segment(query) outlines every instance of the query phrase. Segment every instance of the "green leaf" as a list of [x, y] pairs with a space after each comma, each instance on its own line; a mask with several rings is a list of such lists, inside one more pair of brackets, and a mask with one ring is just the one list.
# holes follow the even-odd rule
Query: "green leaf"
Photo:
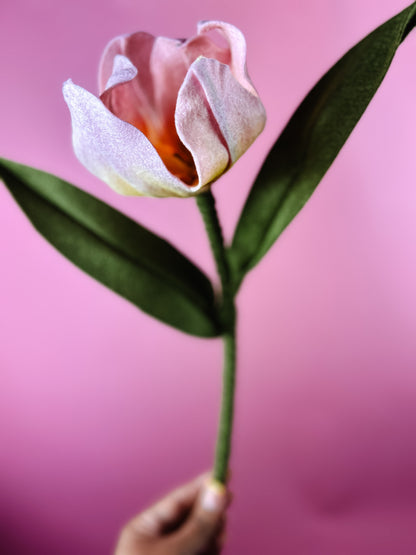
[[257, 264], [308, 200], [348, 138], [382, 81], [400, 44], [415, 25], [416, 2], [379, 27], [346, 53], [324, 76], [309, 93], [296, 111], [270, 152], [251, 190], [239, 220], [229, 254], [236, 289], [245, 274]]
[[54, 247], [81, 269], [150, 315], [189, 334], [205, 337], [213, 337], [220, 334], [212, 284], [203, 273], [170, 244], [103, 202], [53, 175], [7, 160], [0, 158], [0, 177], [34, 226]]

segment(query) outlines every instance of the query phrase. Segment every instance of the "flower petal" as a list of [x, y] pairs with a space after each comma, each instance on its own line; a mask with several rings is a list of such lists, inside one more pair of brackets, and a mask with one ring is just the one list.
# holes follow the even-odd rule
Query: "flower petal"
[[[136, 77], [130, 81], [124, 82], [104, 91], [99, 98], [114, 115], [138, 128], [149, 140], [155, 148], [169, 171], [189, 186], [196, 184], [197, 174], [191, 155], [181, 142], [175, 128], [174, 115], [178, 91], [186, 75], [187, 65], [181, 46], [183, 41], [159, 37], [152, 40], [152, 49], [141, 61], [143, 65], [138, 68]], [[102, 81], [111, 55], [120, 50], [139, 60], [140, 56], [134, 52], [135, 42], [145, 40], [141, 33], [118, 39], [110, 44], [103, 59]], [[116, 81], [119, 76], [112, 76], [110, 82]], [[148, 77], [143, 84], [143, 73]], [[121, 54], [114, 54], [116, 59]]]
[[200, 186], [188, 187], [168, 171], [154, 148], [145, 136], [138, 129], [114, 116], [99, 99], [87, 91], [68, 80], [64, 85], [63, 92], [71, 113], [73, 132], [73, 143], [75, 152], [80, 161], [95, 175], [104, 181], [118, 192], [127, 195], [142, 195], [158, 197], [171, 196], [183, 197], [190, 196], [198, 192]]
[[136, 81], [137, 70], [125, 56], [117, 54], [114, 59], [113, 70], [112, 74], [108, 80], [106, 88], [100, 97], [104, 105], [117, 117], [135, 126], [147, 136], [148, 134], [147, 121], [152, 120], [152, 113], [148, 105], [147, 100]]
[[115, 38], [107, 45], [101, 58], [99, 69], [99, 94], [101, 95], [106, 88], [108, 80], [113, 72], [113, 66], [115, 55], [122, 55], [129, 59], [134, 67], [138, 68], [138, 74], [136, 78], [146, 94], [148, 99], [153, 98], [153, 82], [150, 73], [150, 58], [154, 42], [156, 37], [144, 32], [138, 32], [128, 36], [120, 36]]
[[[124, 194], [141, 194], [153, 196], [191, 196], [201, 192], [243, 154], [264, 127], [265, 119], [264, 109], [246, 71], [246, 45], [242, 33], [232, 25], [217, 21], [207, 21], [199, 23], [197, 36], [187, 40], [173, 40], [141, 32], [115, 38], [107, 47], [101, 59], [99, 78], [101, 95], [99, 99], [69, 81], [64, 86], [64, 92], [73, 119], [73, 141], [76, 154], [90, 171]], [[215, 36], [215, 30], [223, 36]]]
[[123, 83], [128, 82], [135, 78], [137, 74], [137, 70], [130, 61], [129, 59], [122, 55], [117, 54], [114, 58], [113, 66], [113, 70], [111, 75], [107, 82], [106, 86], [106, 90], [107, 90], [116, 85]]
[[[138, 73], [135, 79], [101, 95], [101, 101], [118, 117], [132, 124], [144, 133], [155, 147], [169, 170], [189, 185], [195, 183], [195, 171], [188, 151], [191, 151], [199, 178], [199, 182], [203, 185], [211, 181], [224, 171], [231, 162], [225, 141], [215, 122], [212, 112], [208, 107], [205, 95], [194, 76], [186, 80], [187, 71], [199, 56], [211, 58], [230, 66], [234, 76], [244, 88], [253, 94], [257, 94], [248, 77], [245, 68], [246, 46], [242, 33], [232, 25], [216, 21], [208, 21], [199, 24], [198, 35], [186, 41], [159, 37], [155, 38], [145, 33], [139, 33], [115, 39], [107, 48], [102, 60], [100, 71], [102, 83], [107, 76], [111, 58], [124, 53], [137, 68]], [[223, 44], [219, 44], [211, 32], [218, 31], [224, 38]], [[244, 151], [246, 147], [239, 152], [233, 152], [232, 162]], [[190, 109], [191, 104], [198, 117], [192, 117]]]
[[[215, 60], [201, 57], [191, 66], [190, 70], [199, 82], [204, 92], [208, 104], [218, 126], [229, 152], [231, 164], [235, 162], [248, 148], [264, 128], [266, 117], [265, 110], [257, 94], [252, 94], [235, 79], [230, 67]], [[191, 146], [187, 147], [192, 151]]]
[[154, 105], [157, 113], [163, 115], [163, 120], [173, 122], [175, 108], [177, 95], [181, 85], [186, 75], [188, 67], [181, 46], [183, 41], [171, 39], [163, 37], [157, 37], [154, 43], [150, 60], [150, 69], [154, 86]]
[[227, 146], [209, 105], [205, 93], [192, 65], [178, 94], [175, 118], [176, 129], [182, 142], [192, 154], [201, 187], [213, 181], [225, 171], [230, 162], [230, 157]]
[[[189, 186], [195, 184], [197, 180], [197, 175], [194, 163], [191, 155], [180, 140], [176, 131], [174, 119], [174, 112], [177, 96], [177, 91], [171, 100], [172, 107], [168, 113], [164, 113], [162, 104], [158, 109], [149, 105], [145, 96], [136, 79], [126, 81], [125, 78], [132, 75], [131, 68], [135, 69], [124, 56], [116, 55], [113, 74], [108, 83], [115, 82], [115, 86], [106, 89], [100, 98], [104, 105], [117, 117], [132, 125], [144, 134], [156, 149], [167, 169], [174, 175]], [[169, 92], [171, 88], [168, 83], [166, 88]]]
[[231, 50], [228, 43], [226, 45], [222, 46], [214, 42], [210, 36], [206, 33], [204, 34], [200, 34], [187, 40], [183, 45], [181, 49], [186, 60], [188, 68], [199, 56], [216, 59], [221, 62], [227, 64], [231, 63]]
[[202, 21], [198, 23], [198, 34], [204, 34], [216, 30], [220, 32], [228, 43], [231, 52], [230, 61], [223, 62], [230, 66], [232, 73], [237, 81], [246, 89], [253, 94], [258, 95], [248, 75], [246, 67], [246, 44], [244, 36], [240, 30], [233, 25], [219, 21]]

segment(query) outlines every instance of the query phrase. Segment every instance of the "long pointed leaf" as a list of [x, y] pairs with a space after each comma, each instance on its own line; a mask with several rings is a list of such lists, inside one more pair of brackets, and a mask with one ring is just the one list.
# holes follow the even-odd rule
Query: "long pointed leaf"
[[210, 281], [202, 272], [169, 243], [96, 198], [53, 175], [7, 160], [0, 158], [0, 177], [34, 226], [51, 244], [76, 265], [106, 286], [125, 298], [150, 315], [168, 324], [193, 335], [208, 337], [217, 336], [220, 332], [218, 323], [213, 290]]
[[351, 49], [329, 70], [304, 99], [270, 152], [251, 190], [239, 220], [229, 254], [237, 288], [245, 274], [257, 264], [308, 200], [348, 138], [382, 81], [400, 44], [415, 25], [416, 2], [379, 27]]

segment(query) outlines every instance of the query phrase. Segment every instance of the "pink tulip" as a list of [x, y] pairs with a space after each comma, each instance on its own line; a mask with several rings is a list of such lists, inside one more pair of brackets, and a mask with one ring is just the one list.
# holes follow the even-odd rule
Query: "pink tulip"
[[88, 169], [118, 192], [127, 195], [166, 196], [189, 197], [203, 192], [243, 154], [263, 129], [266, 118], [264, 108], [248, 76], [246, 69], [246, 45], [242, 33], [230, 24], [214, 21], [199, 23], [197, 36], [185, 41], [153, 36], [143, 32], [116, 38], [108, 45], [102, 57], [99, 74], [100, 98], [67, 80], [62, 89], [72, 117], [74, 151], [78, 158]]

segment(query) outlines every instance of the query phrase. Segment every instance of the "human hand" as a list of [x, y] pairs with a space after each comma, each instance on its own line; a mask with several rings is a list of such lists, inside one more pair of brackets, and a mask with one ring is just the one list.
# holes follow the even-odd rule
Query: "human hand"
[[116, 550], [114, 555], [218, 555], [221, 551], [225, 536], [225, 524], [226, 510], [231, 501], [231, 495], [223, 485], [210, 479], [209, 475], [205, 474], [171, 492], [164, 498], [132, 519], [122, 530]]

